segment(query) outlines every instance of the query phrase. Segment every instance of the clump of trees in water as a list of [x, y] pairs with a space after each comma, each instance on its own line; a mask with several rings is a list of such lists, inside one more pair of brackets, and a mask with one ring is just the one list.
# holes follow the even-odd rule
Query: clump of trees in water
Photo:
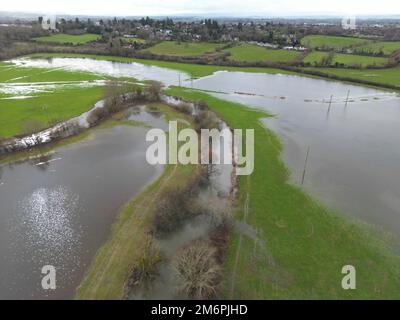
[[202, 167], [197, 174], [193, 176], [185, 186], [167, 190], [162, 194], [161, 198], [156, 207], [155, 213], [152, 218], [151, 225], [151, 233], [160, 238], [167, 236], [181, 227], [187, 219], [206, 213], [206, 209], [197, 202], [195, 200], [202, 188], [209, 185], [209, 176], [207, 173], [206, 168]]

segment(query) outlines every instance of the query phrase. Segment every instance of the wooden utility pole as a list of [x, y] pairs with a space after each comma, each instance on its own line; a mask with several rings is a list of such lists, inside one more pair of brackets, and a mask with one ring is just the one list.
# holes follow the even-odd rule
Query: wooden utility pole
[[348, 90], [347, 96], [346, 100], [345, 107], [347, 107], [350, 93], [350, 90]]
[[310, 147], [308, 147], [307, 150], [305, 162], [302, 175], [301, 185], [305, 184], [304, 183], [306, 172], [308, 160], [310, 151]]

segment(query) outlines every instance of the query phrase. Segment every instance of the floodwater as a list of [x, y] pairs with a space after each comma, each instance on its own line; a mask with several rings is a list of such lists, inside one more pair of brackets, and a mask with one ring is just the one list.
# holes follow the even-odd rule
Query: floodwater
[[[147, 164], [145, 157], [146, 147], [145, 135], [148, 129], [129, 126], [116, 126], [111, 128], [97, 130], [88, 138], [80, 142], [59, 148], [50, 154], [38, 158], [0, 166], [0, 299], [12, 299], [71, 298], [85, 271], [99, 247], [106, 241], [119, 209], [128, 201], [162, 173], [162, 166], [152, 166]], [[52, 265], [57, 269], [57, 289], [47, 294], [41, 289], [41, 268], [46, 265]]]
[[[213, 94], [220, 98], [259, 108], [275, 115], [275, 117], [262, 120], [266, 126], [274, 131], [282, 138], [284, 146], [283, 159], [291, 171], [292, 182], [300, 185], [308, 148], [309, 152], [304, 183], [304, 187], [319, 200], [331, 208], [384, 228], [400, 235], [400, 150], [399, 146], [400, 126], [400, 97], [396, 94], [342, 83], [295, 76], [245, 73], [237, 72], [219, 72], [213, 75], [193, 82], [196, 88], [219, 91], [227, 94]], [[346, 108], [346, 102], [348, 93], [350, 98]]]
[[[292, 172], [291, 181], [300, 185], [308, 149], [309, 154], [303, 187], [328, 207], [400, 234], [400, 151], [398, 140], [400, 133], [400, 99], [396, 94], [342, 83], [295, 76], [230, 72], [222, 72], [194, 81], [183, 81], [189, 77], [182, 72], [132, 63], [120, 63], [87, 59], [52, 58], [35, 60], [19, 59], [12, 61], [20, 65], [93, 72], [107, 75], [133, 77], [139, 80], [158, 80], [167, 85], [175, 85], [182, 81], [183, 85], [225, 93], [212, 93], [217, 97], [263, 109], [276, 116], [263, 120], [264, 124], [280, 136], [284, 144], [283, 159]], [[145, 128], [118, 126], [113, 128], [99, 130], [89, 139], [58, 149], [49, 156], [0, 167], [0, 294], [0, 298], [46, 298], [40, 286], [42, 265], [50, 264], [57, 267], [58, 288], [49, 298], [70, 298], [96, 251], [106, 240], [118, 209], [129, 199], [161, 173], [162, 168], [148, 166], [145, 160]], [[185, 243], [194, 235], [206, 234], [209, 227], [189, 224], [177, 234], [172, 235], [163, 249], [175, 251], [177, 243]], [[133, 110], [128, 116], [130, 120], [144, 121], [152, 119], [152, 125], [163, 127], [158, 116]]]
[[107, 76], [120, 77], [132, 77], [140, 81], [149, 80], [156, 80], [161, 82], [168, 86], [171, 85], [178, 85], [189, 78], [187, 74], [182, 72], [170, 69], [136, 63], [125, 63], [108, 61], [82, 58], [56, 58], [38, 59], [21, 58], [12, 60], [11, 63], [21, 67], [32, 67], [58, 69], [62, 69], [72, 71], [81, 71], [94, 73]]

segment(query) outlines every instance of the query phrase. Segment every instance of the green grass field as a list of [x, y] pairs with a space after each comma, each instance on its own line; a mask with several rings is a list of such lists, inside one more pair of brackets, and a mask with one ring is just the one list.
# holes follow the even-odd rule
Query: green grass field
[[309, 63], [312, 65], [320, 63], [324, 58], [328, 56], [328, 54], [327, 52], [315, 51], [311, 51], [303, 60], [303, 62], [308, 63]]
[[359, 38], [351, 37], [334, 36], [314, 35], [310, 35], [301, 39], [301, 43], [302, 45], [313, 49], [317, 48], [336, 49], [342, 49], [371, 43], [372, 41]]
[[349, 66], [359, 66], [363, 67], [376, 66], [383, 66], [387, 64], [388, 63], [388, 59], [387, 58], [379, 57], [363, 56], [359, 55], [347, 54], [335, 53], [332, 63], [334, 66], [337, 62], [339, 64], [343, 64]]
[[66, 34], [57, 34], [53, 35], [47, 36], [33, 38], [33, 40], [41, 42], [63, 43], [71, 43], [75, 45], [84, 44], [90, 42], [96, 41], [100, 39], [100, 36], [95, 34], [70, 35]]
[[[81, 81], [103, 80], [101, 76], [87, 73], [75, 72], [69, 72], [57, 69], [25, 68], [6, 63], [0, 63], [0, 137], [9, 137], [24, 133], [28, 122], [35, 122], [37, 129], [45, 128], [55, 121], [62, 121], [78, 115], [90, 109], [96, 101], [100, 100], [103, 94], [102, 86], [96, 85], [85, 84]], [[34, 85], [38, 85], [38, 82], [56, 82], [53, 87], [52, 83], [47, 87], [43, 87], [45, 92], [33, 92], [25, 93], [20, 91], [16, 92], [10, 91], [4, 86], [12, 85], [16, 89], [21, 90], [21, 85], [25, 85], [28, 90]], [[20, 96], [29, 96], [32, 98], [22, 99], [14, 99]], [[75, 84], [67, 83], [75, 80]]]
[[391, 42], [388, 41], [384, 42], [375, 42], [365, 45], [358, 47], [357, 46], [357, 50], [361, 50], [367, 53], [369, 53], [376, 54], [381, 52], [385, 55], [390, 55], [394, 52], [398, 50], [400, 50], [400, 42]]
[[267, 49], [256, 45], [246, 44], [242, 44], [225, 50], [224, 51], [231, 53], [229, 59], [234, 61], [249, 62], [258, 62], [256, 61], [265, 62], [290, 62], [294, 60], [299, 54], [298, 52], [286, 50], [272, 49]]
[[379, 69], [365, 69], [361, 70], [341, 68], [306, 68], [306, 70], [316, 70], [327, 74], [331, 74], [336, 75], [342, 77], [348, 77], [356, 80], [360, 79], [362, 80], [366, 80], [378, 83], [393, 85], [400, 87], [400, 66], [395, 68]]
[[[363, 67], [376, 66], [383, 66], [387, 64], [388, 60], [387, 58], [356, 55], [350, 54], [345, 54], [335, 53], [331, 62], [330, 65], [341, 64], [348, 66], [359, 66]], [[303, 61], [312, 65], [314, 65], [322, 62], [323, 59], [328, 57], [329, 53], [325, 52], [317, 51], [312, 51], [305, 57]]]
[[[233, 128], [250, 128], [255, 130], [255, 172], [250, 176], [240, 178], [240, 188], [241, 200], [237, 218], [251, 225], [257, 232], [259, 239], [258, 244], [251, 238], [234, 233], [231, 237], [225, 272], [225, 298], [248, 299], [368, 299], [400, 298], [400, 259], [389, 247], [383, 237], [362, 223], [348, 219], [331, 212], [312, 199], [299, 188], [288, 183], [288, 172], [281, 160], [282, 145], [275, 135], [261, 124], [260, 119], [267, 117], [265, 113], [236, 104], [211, 97], [207, 94], [183, 89], [173, 88], [168, 93], [191, 100], [203, 100]], [[344, 291], [341, 287], [342, 267], [349, 264], [354, 265], [357, 270], [357, 290]], [[248, 211], [245, 209], [248, 198]]]
[[205, 54], [214, 52], [218, 48], [222, 46], [220, 44], [200, 42], [183, 42], [179, 43], [174, 41], [164, 41], [159, 43], [154, 46], [147, 49], [145, 51], [155, 54], [159, 55], [176, 56], [200, 56]]
[[24, 133], [27, 129], [26, 125], [34, 120], [35, 125], [35, 129], [40, 129], [48, 127], [51, 123], [63, 121], [78, 115], [88, 110], [102, 97], [103, 91], [101, 87], [92, 87], [92, 88], [60, 90], [49, 94], [38, 95], [32, 98], [17, 100], [2, 100], [0, 97], [0, 137], [5, 138]]

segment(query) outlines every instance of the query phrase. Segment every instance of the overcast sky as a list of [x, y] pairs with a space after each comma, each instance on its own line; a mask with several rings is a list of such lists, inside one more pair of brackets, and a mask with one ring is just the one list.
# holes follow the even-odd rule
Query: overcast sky
[[400, 14], [400, 0], [394, 0], [312, 0], [1, 0], [0, 11], [10, 11], [44, 13], [59, 13], [93, 15], [120, 15], [129, 16], [158, 15], [203, 14], [207, 15], [222, 14], [239, 16], [250, 15], [265, 15], [269, 16], [276, 15], [284, 16], [310, 14], [370, 15], [391, 14], [389, 15]]

